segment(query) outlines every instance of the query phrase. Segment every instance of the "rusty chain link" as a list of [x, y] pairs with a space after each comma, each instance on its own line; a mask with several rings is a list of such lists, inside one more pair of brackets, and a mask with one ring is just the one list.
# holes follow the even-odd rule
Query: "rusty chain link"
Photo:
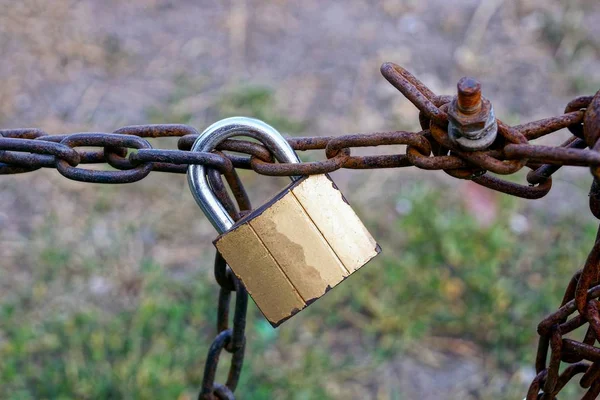
[[[215, 279], [220, 286], [217, 314], [217, 335], [209, 348], [200, 392], [198, 398], [199, 400], [234, 399], [234, 394], [242, 369], [246, 342], [245, 331], [248, 298], [248, 294], [245, 288], [232, 272], [221, 255], [217, 252], [215, 257], [214, 268]], [[234, 196], [240, 211], [236, 211], [236, 206], [229, 196], [219, 171], [213, 168], [209, 174], [209, 181], [217, 197], [222, 203], [232, 218], [236, 220], [243, 216], [243, 212], [251, 210], [251, 205], [234, 169], [224, 174]], [[223, 348], [232, 355], [227, 381], [224, 385], [215, 383], [215, 376]], [[235, 292], [235, 305], [232, 328], [229, 328], [229, 320], [231, 296], [231, 292]]]
[[[202, 164], [215, 168], [222, 172], [234, 168], [251, 169], [260, 174], [276, 176], [307, 175], [331, 172], [341, 168], [360, 169], [394, 168], [413, 166], [429, 170], [443, 170], [454, 177], [471, 180], [492, 189], [524, 198], [541, 198], [551, 189], [551, 175], [563, 165], [590, 166], [594, 175], [598, 174], [600, 155], [594, 148], [597, 134], [583, 132], [584, 115], [590, 131], [598, 130], [597, 116], [600, 111], [599, 100], [590, 96], [579, 97], [568, 104], [563, 115], [512, 127], [498, 121], [500, 136], [490, 148], [484, 151], [464, 152], [451, 143], [447, 133], [447, 104], [452, 99], [448, 96], [437, 96], [407, 71], [396, 65], [389, 63], [382, 66], [382, 74], [420, 109], [421, 132], [409, 132], [399, 131], [338, 136], [296, 137], [287, 139], [296, 151], [325, 150], [326, 160], [291, 164], [274, 163], [267, 149], [259, 144], [237, 140], [229, 140], [219, 145], [219, 150], [235, 152], [239, 154], [189, 152], [199, 133], [195, 128], [180, 124], [130, 126], [119, 129], [113, 133], [79, 133], [67, 135], [49, 135], [38, 129], [0, 130], [0, 174], [11, 174], [31, 171], [41, 168], [56, 168], [62, 175], [77, 181], [101, 183], [128, 183], [141, 180], [152, 171], [185, 173], [189, 165]], [[351, 156], [351, 147], [406, 145], [405, 154], [369, 156]], [[567, 127], [574, 135], [573, 140], [557, 147], [532, 145], [527, 142]], [[494, 177], [491, 173], [502, 175], [513, 174], [525, 167], [533, 170], [527, 177], [528, 185], [520, 185]], [[154, 149], [145, 138], [178, 137], [177, 150]], [[80, 164], [107, 164], [117, 171], [80, 168]], [[94, 151], [77, 150], [77, 147], [99, 147]]]
[[[420, 110], [419, 121], [422, 130], [418, 132], [395, 131], [337, 136], [294, 137], [286, 139], [295, 151], [324, 150], [325, 160], [293, 164], [278, 164], [264, 146], [253, 142], [231, 139], [223, 141], [213, 153], [189, 151], [200, 133], [194, 127], [178, 124], [128, 126], [111, 133], [78, 133], [62, 135], [49, 135], [38, 129], [20, 129], [0, 130], [0, 174], [18, 174], [45, 168], [54, 168], [65, 177], [77, 181], [99, 183], [128, 183], [141, 180], [153, 171], [185, 174], [190, 165], [201, 164], [209, 167], [209, 179], [217, 197], [233, 219], [239, 219], [252, 208], [235, 169], [250, 169], [260, 174], [274, 176], [291, 176], [327, 173], [343, 168], [354, 169], [396, 168], [413, 166], [427, 170], [442, 170], [453, 177], [470, 180], [485, 187], [521, 198], [536, 199], [545, 196], [551, 190], [553, 174], [565, 165], [590, 167], [594, 180], [590, 193], [590, 210], [600, 219], [600, 91], [594, 96], [581, 96], [568, 103], [562, 115], [514, 126], [496, 120], [498, 134], [492, 145], [483, 150], [469, 151], [456, 145], [448, 133], [448, 110], [454, 97], [436, 95], [413, 75], [394, 63], [385, 63], [381, 68], [382, 75]], [[536, 375], [525, 398], [552, 400], [575, 375], [583, 374], [578, 384], [588, 390], [582, 399], [596, 399], [600, 394], [600, 348], [595, 346], [600, 337], [600, 231], [583, 269], [575, 274], [568, 286], [560, 308], [537, 325], [540, 337], [536, 362]], [[217, 335], [209, 350], [199, 399], [233, 399], [242, 366], [245, 346], [245, 325], [248, 294], [218, 253], [215, 260], [215, 277], [221, 288], [218, 303]], [[351, 148], [406, 145], [405, 153], [354, 157]], [[559, 146], [534, 145], [529, 142], [565, 128], [573, 135]], [[213, 382], [222, 349], [232, 354], [228, 378], [224, 385]], [[154, 149], [147, 138], [178, 137], [177, 150]], [[512, 175], [525, 167], [529, 169], [525, 184], [517, 184], [494, 175]], [[584, 340], [578, 341], [564, 336], [586, 325]], [[229, 327], [229, 305], [232, 292], [236, 294], [232, 329]], [[108, 165], [115, 170], [81, 168], [87, 164]], [[223, 176], [235, 200], [229, 198]], [[561, 362], [570, 364], [560, 373]]]

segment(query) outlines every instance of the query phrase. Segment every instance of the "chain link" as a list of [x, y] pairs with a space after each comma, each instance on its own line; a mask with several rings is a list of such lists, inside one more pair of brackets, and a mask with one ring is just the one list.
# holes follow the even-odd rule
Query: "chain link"
[[[32, 171], [41, 168], [55, 168], [68, 178], [85, 182], [108, 183], [129, 183], [142, 179], [152, 171], [186, 173], [188, 165], [203, 164], [223, 172], [236, 168], [251, 169], [262, 175], [307, 175], [331, 172], [341, 168], [360, 169], [398, 168], [412, 166], [429, 170], [443, 170], [455, 178], [468, 179], [494, 190], [525, 198], [541, 198], [551, 189], [551, 175], [564, 165], [590, 166], [594, 175], [599, 174], [600, 156], [594, 147], [600, 128], [597, 124], [600, 107], [598, 97], [584, 96], [570, 102], [562, 115], [511, 127], [498, 120], [500, 136], [491, 148], [485, 151], [465, 152], [455, 147], [448, 137], [446, 108], [451, 97], [436, 95], [414, 76], [399, 66], [389, 63], [381, 67], [384, 77], [420, 109], [421, 132], [399, 131], [338, 136], [298, 137], [287, 139], [296, 151], [325, 150], [325, 160], [292, 164], [275, 164], [268, 150], [259, 144], [237, 140], [229, 140], [221, 144], [217, 150], [237, 153], [206, 153], [189, 151], [199, 132], [191, 126], [177, 124], [129, 126], [119, 129], [113, 133], [81, 133], [66, 135], [49, 135], [37, 129], [0, 130], [0, 174], [12, 174]], [[579, 141], [572, 141], [557, 147], [532, 145], [528, 142], [567, 127]], [[406, 145], [406, 151], [402, 154], [370, 156], [351, 156], [351, 147], [368, 147]], [[155, 149], [144, 138], [178, 137], [177, 150]], [[492, 176], [514, 174], [525, 166], [533, 170], [528, 174], [528, 184], [521, 185]], [[117, 170], [83, 169], [78, 164], [107, 164]], [[82, 146], [100, 148], [94, 151], [77, 149]]]
[[[260, 174], [275, 176], [292, 176], [328, 173], [342, 168], [355, 169], [399, 168], [412, 166], [427, 170], [442, 170], [453, 177], [470, 180], [488, 188], [522, 198], [535, 199], [545, 196], [552, 188], [552, 175], [564, 165], [590, 167], [594, 180], [590, 193], [590, 210], [600, 219], [600, 91], [594, 96], [577, 97], [568, 103], [562, 115], [514, 126], [498, 121], [498, 137], [486, 151], [465, 151], [457, 147], [448, 136], [448, 105], [453, 97], [436, 95], [413, 75], [396, 64], [386, 63], [381, 68], [382, 75], [420, 110], [419, 121], [422, 130], [418, 132], [399, 131], [337, 136], [295, 137], [287, 139], [295, 151], [324, 151], [324, 160], [291, 164], [275, 163], [268, 149], [257, 143], [232, 139], [224, 141], [211, 153], [189, 151], [200, 133], [193, 127], [177, 124], [127, 126], [112, 133], [78, 133], [63, 135], [49, 135], [38, 129], [22, 129], [0, 130], [0, 174], [26, 173], [42, 168], [54, 168], [68, 179], [97, 183], [128, 183], [141, 180], [153, 171], [184, 174], [190, 165], [201, 164], [209, 167], [209, 179], [216, 196], [235, 221], [253, 209], [235, 169], [251, 169]], [[538, 324], [539, 342], [536, 363], [536, 375], [527, 394], [527, 400], [552, 400], [575, 375], [583, 374], [578, 384], [588, 390], [582, 399], [596, 399], [600, 394], [600, 349], [594, 345], [600, 338], [600, 229], [598, 237], [583, 269], [575, 274], [568, 285], [561, 307]], [[209, 350], [199, 399], [233, 399], [243, 363], [245, 344], [245, 329], [248, 294], [218, 253], [214, 265], [215, 278], [220, 287], [218, 306], [217, 334]], [[404, 153], [384, 155], [352, 156], [351, 148], [406, 145]], [[534, 145], [529, 142], [566, 128], [574, 135], [559, 146]], [[232, 354], [228, 378], [224, 385], [214, 381], [222, 349]], [[161, 137], [177, 138], [177, 150], [153, 148], [148, 140]], [[529, 169], [526, 184], [517, 184], [494, 175], [512, 175], [525, 167]], [[587, 326], [584, 338], [581, 342], [563, 336]], [[235, 306], [232, 329], [229, 324], [231, 295], [235, 291]], [[81, 168], [87, 164], [110, 165], [114, 170]], [[223, 177], [235, 200], [230, 199]], [[562, 363], [570, 364], [560, 373]]]

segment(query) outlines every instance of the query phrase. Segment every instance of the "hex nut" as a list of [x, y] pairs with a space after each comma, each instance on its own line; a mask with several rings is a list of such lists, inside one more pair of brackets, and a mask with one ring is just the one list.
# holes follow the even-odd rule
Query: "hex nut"
[[455, 97], [450, 104], [447, 111], [449, 122], [452, 122], [455, 126], [459, 128], [463, 135], [476, 140], [477, 133], [484, 129], [488, 120], [490, 112], [493, 113], [493, 109], [489, 100], [482, 98], [481, 110], [474, 114], [467, 114], [463, 113], [459, 110], [456, 97]]
[[482, 98], [482, 102], [481, 109], [477, 113], [470, 115], [462, 113], [458, 108], [456, 97], [450, 104], [447, 111], [449, 124], [448, 129], [449, 136], [451, 140], [464, 150], [469, 151], [474, 151], [483, 150], [487, 148], [494, 142], [497, 135], [497, 124], [493, 108], [489, 100]]

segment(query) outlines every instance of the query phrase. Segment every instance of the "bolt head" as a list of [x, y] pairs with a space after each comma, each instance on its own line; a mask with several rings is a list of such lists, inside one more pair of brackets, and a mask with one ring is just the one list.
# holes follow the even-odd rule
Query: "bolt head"
[[481, 92], [481, 83], [475, 79], [470, 77], [463, 77], [458, 81], [457, 88], [460, 93], [468, 96], [475, 95]]
[[478, 113], [481, 104], [481, 83], [473, 78], [468, 77], [464, 77], [457, 83], [457, 104], [459, 109], [466, 114]]

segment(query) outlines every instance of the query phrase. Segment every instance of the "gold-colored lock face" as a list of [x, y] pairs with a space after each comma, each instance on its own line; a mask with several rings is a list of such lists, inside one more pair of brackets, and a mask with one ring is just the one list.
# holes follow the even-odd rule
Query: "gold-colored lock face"
[[227, 232], [218, 237], [214, 243], [235, 274], [243, 283], [261, 311], [273, 326], [277, 326], [310, 304], [377, 255], [381, 249], [331, 180], [327, 175], [313, 175], [294, 182], [271, 201], [239, 221]]

